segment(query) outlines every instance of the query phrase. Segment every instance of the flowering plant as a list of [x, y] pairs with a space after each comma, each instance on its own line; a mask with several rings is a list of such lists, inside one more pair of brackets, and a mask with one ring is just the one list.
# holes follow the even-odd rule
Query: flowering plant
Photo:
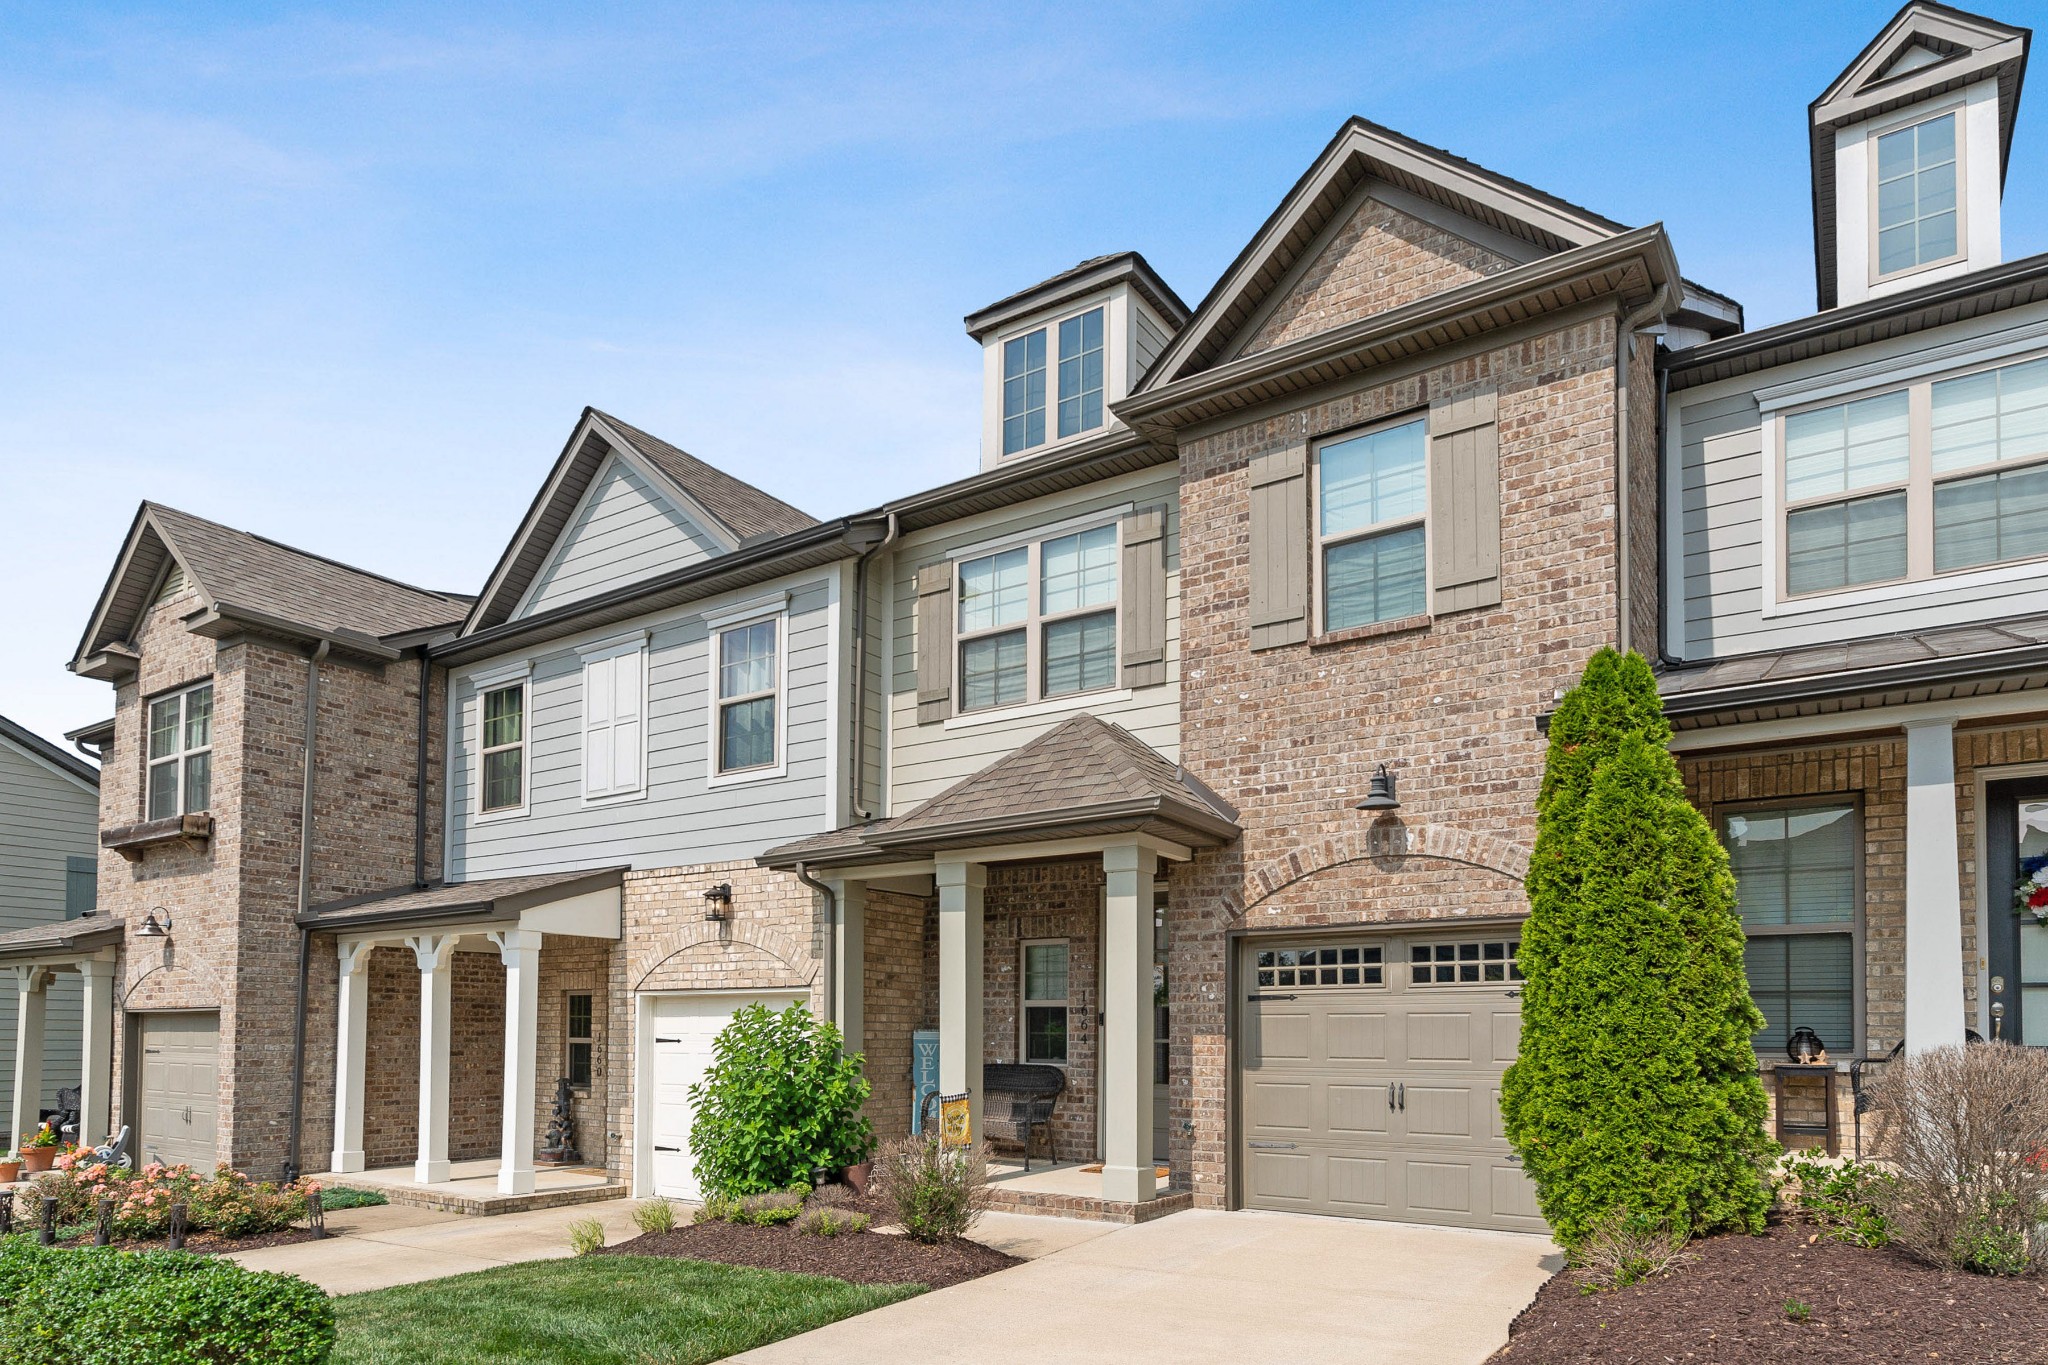
[[24, 1133], [22, 1146], [30, 1148], [47, 1148], [59, 1146], [61, 1140], [53, 1125], [47, 1119], [33, 1133]]
[[2017, 912], [2031, 914], [2039, 923], [2048, 924], [2048, 854], [2025, 856], [2020, 861], [2021, 879], [2014, 892], [2014, 907]]

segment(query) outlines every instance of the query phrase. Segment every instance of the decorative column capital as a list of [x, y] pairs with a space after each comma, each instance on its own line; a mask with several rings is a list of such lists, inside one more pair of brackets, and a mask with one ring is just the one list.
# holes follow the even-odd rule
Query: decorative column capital
[[372, 951], [376, 945], [370, 941], [343, 941], [338, 944], [337, 953], [340, 975], [353, 976], [366, 969]]
[[14, 969], [17, 979], [18, 990], [24, 993], [42, 993], [50, 985], [53, 975], [50, 969], [41, 965], [17, 965]]
[[490, 931], [487, 936], [500, 952], [501, 962], [507, 966], [515, 965], [522, 954], [539, 952], [544, 937], [541, 931], [524, 929]]
[[955, 888], [978, 890], [985, 888], [987, 880], [987, 866], [981, 863], [941, 859], [934, 864], [935, 883], [940, 889]]
[[448, 964], [459, 936], [452, 933], [440, 934], [427, 934], [408, 937], [405, 941], [413, 950], [418, 968], [423, 973], [436, 972], [445, 968]]

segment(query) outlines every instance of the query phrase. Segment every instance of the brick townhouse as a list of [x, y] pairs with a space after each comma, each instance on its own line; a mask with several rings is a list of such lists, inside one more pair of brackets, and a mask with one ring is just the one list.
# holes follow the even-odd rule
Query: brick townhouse
[[[1620, 644], [1656, 659], [1688, 784], [1735, 858], [1764, 1067], [1778, 1073], [1795, 1028], [1822, 1038], [1832, 1070], [1783, 1071], [1785, 1137], [1845, 1143], [1856, 1063], [1978, 1034], [2048, 1043], [2048, 929], [2008, 908], [2020, 858], [2048, 849], [2048, 767], [2034, 698], [2048, 636], [2048, 258], [2003, 259], [1998, 216], [2029, 33], [1922, 2], [1902, 9], [1810, 107], [1818, 312], [1751, 333], [1734, 299], [1686, 279], [1662, 226], [1630, 226], [1360, 118], [1346, 123], [1192, 308], [1134, 251], [1096, 257], [967, 316], [985, 368], [980, 466], [952, 484], [819, 521], [606, 414], [586, 411], [475, 598], [414, 590], [148, 505], [74, 666], [116, 682], [117, 721], [84, 737], [107, 744], [102, 916], [63, 935], [0, 936], [0, 959], [112, 962], [123, 1059], [97, 1112], [136, 1126], [143, 1149], [337, 1171], [461, 1208], [697, 1190], [688, 1155], [689, 1087], [736, 1008], [799, 1002], [836, 1020], [866, 1053], [883, 1135], [921, 1127], [935, 1095], [966, 1095], [975, 1129], [1053, 1161], [998, 1182], [1009, 1205], [1141, 1219], [1197, 1203], [1540, 1231], [1532, 1193], [1499, 1131], [1497, 1080], [1518, 1046], [1517, 942], [1546, 714], [1597, 647]], [[1020, 1075], [1060, 1086], [1049, 1132], [1011, 1130]], [[157, 775], [215, 754], [203, 803]], [[574, 1145], [535, 1164], [559, 1094]]]

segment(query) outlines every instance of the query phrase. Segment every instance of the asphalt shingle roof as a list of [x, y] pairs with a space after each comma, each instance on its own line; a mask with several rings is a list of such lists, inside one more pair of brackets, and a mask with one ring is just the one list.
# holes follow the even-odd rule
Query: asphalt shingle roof
[[634, 446], [635, 452], [675, 482], [739, 540], [758, 535], [786, 534], [818, 524], [815, 518], [753, 486], [702, 461], [680, 449], [607, 413], [596, 412], [597, 416]]

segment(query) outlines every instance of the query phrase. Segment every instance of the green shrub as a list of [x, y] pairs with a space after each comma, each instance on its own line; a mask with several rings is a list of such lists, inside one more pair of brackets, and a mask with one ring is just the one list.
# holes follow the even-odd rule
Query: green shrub
[[186, 1253], [42, 1248], [21, 1237], [0, 1246], [0, 1358], [16, 1365], [264, 1365], [316, 1365], [327, 1360], [336, 1337], [331, 1301], [317, 1287], [291, 1276], [245, 1270], [229, 1261]]
[[805, 1210], [795, 1222], [795, 1230], [802, 1234], [829, 1237], [865, 1231], [871, 1222], [867, 1214], [823, 1205]]
[[978, 1143], [969, 1148], [945, 1148], [934, 1134], [902, 1138], [885, 1146], [876, 1163], [876, 1177], [902, 1228], [916, 1241], [931, 1243], [964, 1236], [987, 1207], [986, 1146]]
[[1832, 1159], [1810, 1152], [1789, 1153], [1779, 1164], [1773, 1180], [1781, 1202], [1805, 1221], [1819, 1227], [1829, 1238], [1864, 1247], [1882, 1246], [1890, 1239], [1882, 1205], [1893, 1176], [1876, 1168], [1845, 1159]]
[[694, 1110], [689, 1139], [698, 1179], [708, 1193], [741, 1196], [810, 1183], [813, 1171], [838, 1169], [865, 1161], [874, 1149], [873, 1130], [861, 1111], [870, 1093], [860, 1054], [842, 1055], [842, 1036], [832, 1023], [815, 1020], [803, 1005], [793, 1004], [778, 1014], [757, 1003], [739, 1011], [715, 1039], [713, 1064], [690, 1092]]
[[1726, 853], [1684, 794], [1653, 675], [1640, 656], [1602, 649], [1552, 718], [1527, 890], [1531, 906], [1518, 951], [1524, 986], [1520, 1055], [1503, 1080], [1502, 1110], [1507, 1134], [1535, 1185], [1542, 1211], [1562, 1245], [1574, 1249], [1610, 1214], [1624, 1209], [1688, 1235], [1731, 1228], [1760, 1232], [1770, 1202], [1761, 1167], [1771, 1149], [1763, 1128], [1765, 1101], [1750, 1037], [1763, 1021], [1750, 998], [1743, 966], [1744, 940]]
[[381, 1191], [341, 1185], [321, 1186], [323, 1211], [332, 1212], [364, 1207], [379, 1207], [388, 1205], [388, 1197]]
[[259, 1182], [225, 1165], [218, 1166], [212, 1178], [198, 1184], [188, 1197], [191, 1225], [229, 1237], [251, 1236], [283, 1230], [306, 1217], [306, 1197], [304, 1185], [294, 1184], [281, 1187], [268, 1182]]
[[667, 1200], [659, 1197], [642, 1202], [635, 1206], [632, 1217], [636, 1228], [644, 1234], [666, 1233], [672, 1231], [676, 1224], [675, 1207]]
[[733, 1221], [741, 1205], [737, 1198], [713, 1195], [707, 1197], [695, 1212], [692, 1219], [692, 1223], [704, 1223], [720, 1221]]
[[735, 1223], [762, 1226], [778, 1225], [795, 1220], [802, 1211], [805, 1197], [803, 1191], [781, 1190], [748, 1195], [741, 1199], [729, 1217]]
[[567, 1228], [571, 1248], [574, 1255], [581, 1256], [592, 1254], [603, 1249], [606, 1244], [606, 1233], [602, 1222], [597, 1217], [585, 1217], [571, 1222]]

